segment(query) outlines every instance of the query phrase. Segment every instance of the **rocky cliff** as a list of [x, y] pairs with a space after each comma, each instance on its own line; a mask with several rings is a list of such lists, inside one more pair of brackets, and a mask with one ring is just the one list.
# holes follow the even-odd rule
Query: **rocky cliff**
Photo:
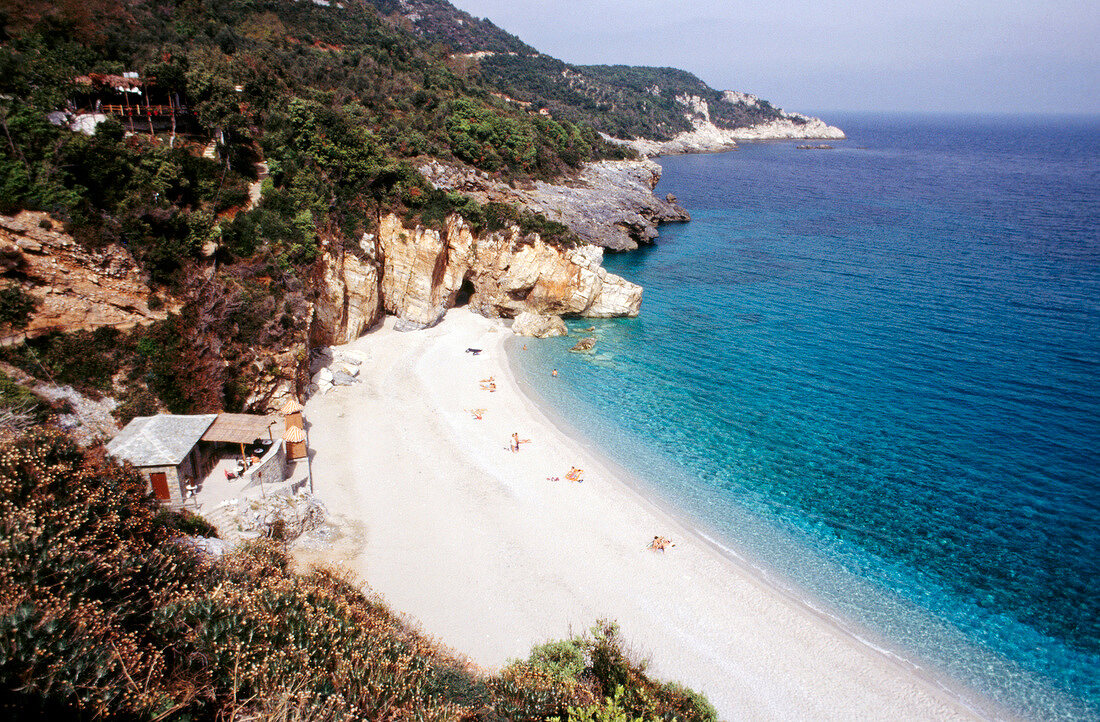
[[0, 216], [0, 260], [5, 283], [15, 283], [36, 300], [36, 307], [25, 330], [30, 335], [50, 329], [72, 330], [93, 328], [106, 325], [126, 326], [165, 318], [167, 309], [152, 310], [149, 306], [152, 293], [135, 261], [126, 249], [113, 245], [94, 251], [83, 248], [45, 213], [24, 211], [15, 216]]
[[381, 219], [377, 236], [364, 236], [361, 257], [343, 249], [328, 248], [321, 263], [318, 296], [312, 307], [311, 344], [315, 345], [345, 343], [363, 333], [385, 312], [397, 316], [399, 329], [412, 330], [435, 325], [455, 304], [466, 303], [477, 312], [490, 317], [513, 317], [525, 311], [548, 315], [569, 315], [593, 317], [636, 316], [640, 309], [642, 288], [602, 269], [602, 248], [589, 245], [567, 250], [544, 242], [537, 234], [521, 237], [518, 228], [478, 235], [458, 216], [450, 216], [442, 229], [406, 227], [398, 216], [390, 214]]
[[[717, 126], [712, 120], [708, 102], [699, 96], [683, 94], [676, 97], [676, 101], [684, 108], [684, 117], [693, 125], [692, 130], [679, 133], [670, 140], [662, 141], [639, 138], [629, 140], [607, 139], [631, 146], [643, 156], [650, 157], [665, 155], [727, 151], [736, 148], [738, 141], [789, 139], [842, 139], [846, 136], [841, 129], [827, 124], [820, 119], [779, 110], [779, 117], [747, 127], [725, 128]], [[756, 96], [735, 91], [725, 91], [720, 102], [744, 108], [754, 108], [762, 103]]]
[[362, 254], [358, 255], [329, 242], [318, 266], [314, 284], [317, 291], [317, 297], [312, 305], [309, 335], [311, 347], [346, 344], [357, 338], [372, 327], [382, 316], [380, 273], [379, 266], [374, 256], [375, 248], [374, 236], [367, 235], [360, 242]]
[[537, 181], [524, 185], [511, 186], [470, 168], [436, 161], [425, 163], [419, 169], [436, 188], [460, 191], [483, 203], [500, 202], [520, 205], [566, 225], [587, 243], [614, 250], [634, 250], [639, 244], [652, 242], [658, 236], [657, 223], [689, 221], [690, 215], [671, 198], [661, 199], [652, 194], [661, 174], [660, 166], [649, 160], [636, 161], [604, 161], [586, 164], [574, 178], [555, 184]]

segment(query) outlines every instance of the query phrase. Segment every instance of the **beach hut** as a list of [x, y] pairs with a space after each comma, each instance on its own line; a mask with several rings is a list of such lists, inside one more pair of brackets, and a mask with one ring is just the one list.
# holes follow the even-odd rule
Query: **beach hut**
[[161, 501], [182, 504], [187, 497], [188, 486], [193, 485], [195, 479], [200, 477], [207, 462], [199, 442], [217, 418], [216, 414], [200, 415], [162, 415], [135, 418], [106, 445], [107, 452], [116, 459], [130, 462], [148, 482], [150, 490]]
[[304, 407], [295, 399], [290, 399], [283, 407], [280, 412], [284, 418], [285, 425], [288, 429], [291, 427], [296, 427], [304, 430], [304, 421], [302, 413]]
[[282, 436], [283, 441], [286, 443], [288, 458], [294, 460], [303, 458], [307, 456], [306, 435], [303, 429], [297, 426], [292, 426], [288, 424], [286, 430]]

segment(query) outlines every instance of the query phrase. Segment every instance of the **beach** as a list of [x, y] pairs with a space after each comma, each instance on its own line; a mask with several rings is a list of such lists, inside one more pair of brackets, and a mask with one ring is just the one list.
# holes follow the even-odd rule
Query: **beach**
[[[979, 716], [937, 678], [869, 645], [795, 597], [767, 583], [756, 570], [719, 551], [679, 519], [646, 499], [592, 448], [559, 429], [520, 391], [510, 371], [503, 344], [511, 335], [505, 321], [488, 319], [454, 308], [437, 327], [409, 333], [395, 332], [393, 319], [346, 347], [364, 353], [357, 383], [312, 397], [305, 406], [315, 492], [345, 528], [345, 538], [328, 554], [311, 554], [308, 559], [344, 562], [394, 609], [415, 619], [426, 633], [488, 671], [527, 655], [533, 645], [588, 630], [598, 618], [616, 620], [635, 655], [651, 659], [650, 673], [704, 692], [725, 719], [971, 719]], [[676, 543], [662, 554], [646, 548], [656, 534]], [[510, 449], [513, 432], [527, 440], [516, 453]], [[572, 466], [583, 470], [581, 483], [566, 480]]]

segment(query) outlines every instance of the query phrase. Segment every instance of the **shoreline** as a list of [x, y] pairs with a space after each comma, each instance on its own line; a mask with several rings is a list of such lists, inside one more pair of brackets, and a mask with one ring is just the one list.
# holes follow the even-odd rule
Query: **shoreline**
[[[813, 718], [972, 719], [1001, 713], [933, 674], [881, 649], [768, 579], [767, 572], [705, 534], [694, 521], [669, 508], [574, 430], [563, 427], [523, 392], [503, 346], [511, 334], [502, 323], [453, 308], [439, 327], [407, 334], [395, 333], [392, 320], [348, 346], [367, 353], [359, 383], [310, 400], [306, 405], [317, 493], [352, 531], [341, 552], [354, 571], [396, 609], [419, 620], [425, 632], [489, 670], [526, 655], [531, 646], [589, 628], [599, 617], [618, 620], [626, 639], [651, 660], [654, 675], [704, 692], [725, 718]], [[653, 534], [671, 535], [678, 546], [661, 555], [644, 550]], [[533, 441], [516, 455], [506, 448], [511, 430]], [[563, 480], [570, 464], [586, 469], [582, 485]], [[495, 377], [498, 392], [480, 391], [478, 378]], [[471, 404], [487, 409], [481, 422], [469, 415]], [[485, 348], [480, 356], [463, 353], [469, 347]]]
[[[693, 537], [723, 559], [739, 573], [752, 577], [756, 582], [834, 628], [839, 633], [898, 667], [903, 674], [912, 674], [947, 695], [978, 719], [1020, 719], [1018, 714], [939, 668], [914, 661], [912, 654], [898, 650], [887, 636], [847, 617], [844, 613], [753, 553], [723, 539], [723, 532], [702, 518], [695, 516], [653, 483], [615, 459], [584, 433], [573, 426], [539, 392], [526, 393], [519, 384], [518, 353], [505, 349], [511, 374], [518, 393], [525, 397], [534, 414], [540, 415], [562, 435], [597, 458], [613, 472], [613, 480], [634, 496], [639, 503], [670, 520], [686, 534]], [[511, 337], [512, 344], [517, 343], [520, 337]], [[821, 561], [829, 563], [824, 556]]]

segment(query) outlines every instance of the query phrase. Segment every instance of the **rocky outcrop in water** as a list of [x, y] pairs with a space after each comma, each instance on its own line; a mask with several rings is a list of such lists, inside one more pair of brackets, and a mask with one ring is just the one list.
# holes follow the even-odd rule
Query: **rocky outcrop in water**
[[419, 169], [436, 188], [461, 191], [482, 203], [501, 202], [519, 205], [566, 225], [587, 243], [613, 250], [632, 250], [645, 243], [651, 243], [658, 235], [657, 224], [664, 222], [678, 222], [691, 220], [687, 211], [673, 201], [656, 197], [653, 190], [660, 178], [661, 167], [649, 160], [635, 161], [605, 161], [585, 164], [576, 177], [557, 183], [534, 181], [514, 187], [468, 167], [434, 161], [422, 165]]
[[94, 251], [82, 247], [45, 213], [25, 211], [13, 216], [0, 216], [0, 259], [5, 283], [15, 283], [38, 302], [25, 330], [30, 335], [49, 329], [78, 330], [110, 325], [124, 327], [166, 318], [166, 309], [152, 310], [149, 306], [152, 294], [145, 277], [128, 251], [114, 244]]
[[573, 352], [589, 352], [593, 350], [596, 344], [596, 339], [593, 337], [586, 337], [579, 340], [570, 350]]

